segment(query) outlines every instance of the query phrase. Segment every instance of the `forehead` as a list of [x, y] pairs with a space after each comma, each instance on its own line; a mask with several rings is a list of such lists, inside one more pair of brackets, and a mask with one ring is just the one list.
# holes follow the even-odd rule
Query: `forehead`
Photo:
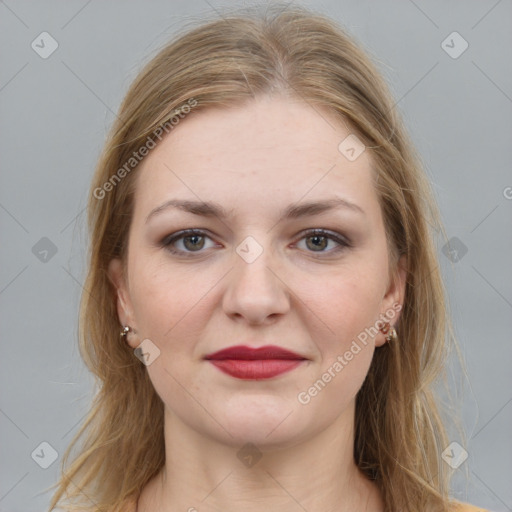
[[230, 208], [247, 208], [253, 205], [272, 202], [296, 203], [302, 198], [312, 200], [336, 193], [356, 203], [365, 204], [368, 209], [378, 205], [372, 179], [371, 160], [368, 150], [351, 162], [340, 150], [340, 143], [352, 134], [350, 127], [325, 110], [297, 100], [265, 97], [242, 105], [225, 108], [209, 108], [184, 118], [140, 164], [136, 189], [136, 209], [147, 211], [172, 196], [196, 200], [223, 202]]

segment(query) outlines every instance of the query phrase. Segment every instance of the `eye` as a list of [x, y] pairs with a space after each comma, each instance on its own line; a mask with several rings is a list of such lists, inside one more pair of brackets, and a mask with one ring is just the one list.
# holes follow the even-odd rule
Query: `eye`
[[[200, 252], [205, 246], [205, 240], [210, 238], [202, 230], [189, 229], [169, 235], [162, 241], [162, 245], [173, 254], [180, 254], [187, 255], [187, 253]], [[181, 243], [183, 248], [179, 248], [175, 247]]]
[[[189, 256], [193, 253], [199, 253], [204, 252], [206, 240], [212, 240], [204, 231], [196, 229], [189, 229], [169, 235], [162, 240], [161, 245], [173, 254]], [[346, 238], [339, 234], [322, 229], [314, 229], [303, 233], [300, 241], [305, 240], [307, 251], [316, 253], [325, 254], [336, 253], [346, 248], [351, 247], [351, 243]], [[329, 246], [329, 242], [334, 242], [335, 246], [329, 250], [324, 250]], [[215, 247], [214, 242], [210, 247]]]
[[[335, 233], [321, 229], [314, 229], [306, 232], [301, 239], [306, 241], [306, 246], [311, 252], [322, 253], [336, 253], [351, 246], [350, 242], [345, 238]], [[328, 246], [329, 242], [333, 242], [337, 245], [332, 249], [327, 251], [325, 250]]]

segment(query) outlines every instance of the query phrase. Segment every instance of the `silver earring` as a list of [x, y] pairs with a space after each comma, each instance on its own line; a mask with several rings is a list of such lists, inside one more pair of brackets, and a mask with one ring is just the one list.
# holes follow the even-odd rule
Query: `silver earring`
[[120, 333], [121, 338], [124, 338], [126, 341], [127, 335], [130, 331], [132, 331], [131, 327], [127, 326], [124, 326], [122, 331]]
[[391, 342], [395, 342], [397, 339], [397, 333], [394, 327], [393, 328], [389, 322], [387, 323], [386, 323], [384, 327], [380, 329], [382, 333], [386, 335], [385, 338], [388, 343]]

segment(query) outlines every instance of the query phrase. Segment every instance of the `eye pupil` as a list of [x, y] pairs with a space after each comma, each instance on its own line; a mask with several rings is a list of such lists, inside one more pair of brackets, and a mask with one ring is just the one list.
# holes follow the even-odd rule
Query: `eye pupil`
[[[183, 238], [185, 247], [188, 249], [192, 249], [193, 250], [198, 249], [202, 249], [204, 245], [204, 237], [203, 237], [199, 235], [191, 235]], [[186, 242], [192, 239], [196, 240], [191, 247]], [[198, 238], [202, 239], [202, 243], [199, 245], [196, 244]]]
[[[312, 247], [309, 247], [309, 243], [307, 242], [306, 242], [309, 248], [321, 249], [325, 249], [325, 248], [327, 244], [327, 237], [318, 235], [312, 235], [314, 236], [307, 237], [307, 241], [311, 240], [315, 240]], [[322, 245], [317, 245], [317, 243], [321, 240], [324, 242], [320, 244]]]

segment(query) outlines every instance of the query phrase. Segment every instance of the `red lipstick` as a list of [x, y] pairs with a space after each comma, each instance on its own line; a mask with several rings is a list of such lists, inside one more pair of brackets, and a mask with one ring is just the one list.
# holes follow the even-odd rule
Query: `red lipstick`
[[253, 348], [246, 346], [239, 345], [224, 349], [206, 356], [205, 359], [209, 361], [220, 370], [233, 377], [245, 380], [261, 380], [271, 378], [289, 371], [297, 367], [306, 359], [300, 355], [277, 346], [269, 345], [257, 348]]

